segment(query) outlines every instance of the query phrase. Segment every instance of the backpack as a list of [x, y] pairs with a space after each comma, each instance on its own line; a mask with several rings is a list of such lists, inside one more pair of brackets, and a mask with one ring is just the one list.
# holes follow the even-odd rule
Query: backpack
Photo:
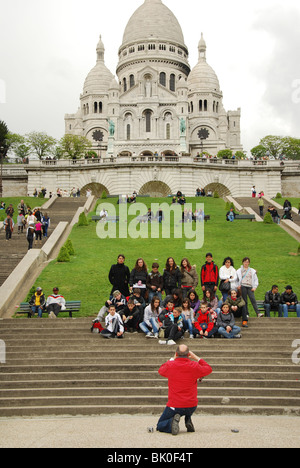
[[92, 333], [100, 333], [103, 329], [104, 331], [104, 329], [100, 322], [98, 321], [100, 320], [96, 320], [92, 325], [91, 330]]

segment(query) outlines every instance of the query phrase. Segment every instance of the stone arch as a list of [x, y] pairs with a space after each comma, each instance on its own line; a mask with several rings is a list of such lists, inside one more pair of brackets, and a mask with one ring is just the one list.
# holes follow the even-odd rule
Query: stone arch
[[149, 195], [152, 197], [165, 197], [172, 194], [172, 192], [170, 188], [166, 183], [159, 181], [149, 181], [143, 185], [139, 191], [139, 195]]
[[213, 182], [215, 183], [211, 183], [205, 186], [205, 191], [206, 195], [209, 190], [214, 194], [216, 191], [221, 199], [222, 198], [226, 196], [230, 196], [231, 194], [230, 189], [224, 185], [218, 182]]
[[84, 196], [85, 196], [87, 190], [91, 190], [92, 194], [93, 195], [98, 198], [100, 198], [104, 191], [108, 196], [109, 194], [109, 190], [102, 184], [94, 182], [92, 182], [82, 187], [81, 191], [81, 195]]

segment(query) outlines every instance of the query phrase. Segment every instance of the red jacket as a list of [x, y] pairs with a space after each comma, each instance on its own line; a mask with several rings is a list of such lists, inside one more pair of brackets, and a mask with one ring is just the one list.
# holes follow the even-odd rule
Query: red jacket
[[188, 358], [176, 358], [175, 360], [167, 362], [161, 366], [158, 372], [162, 376], [168, 378], [169, 392], [167, 406], [177, 408], [190, 408], [198, 405], [198, 392], [197, 381], [208, 375], [212, 372], [212, 368], [204, 360], [200, 359], [199, 362], [192, 361]]
[[208, 326], [206, 331], [209, 332], [213, 329], [215, 323], [214, 316], [218, 315], [212, 310], [211, 309], [207, 309], [206, 313], [204, 315], [201, 311], [201, 308], [198, 314], [197, 320], [194, 324], [195, 328], [199, 330], [200, 332], [201, 328], [200, 325], [203, 324], [207, 324]]
[[214, 262], [208, 263], [207, 262], [202, 266], [201, 271], [201, 284], [203, 287], [205, 283], [214, 283], [218, 287], [219, 275], [218, 267]]

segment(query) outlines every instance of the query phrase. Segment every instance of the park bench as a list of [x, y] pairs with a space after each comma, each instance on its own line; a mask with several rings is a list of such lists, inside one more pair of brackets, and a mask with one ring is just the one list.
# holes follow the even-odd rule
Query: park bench
[[235, 220], [255, 220], [255, 215], [253, 214], [238, 214], [235, 216]]
[[112, 216], [100, 217], [99, 215], [95, 215], [93, 216], [92, 217], [92, 221], [96, 221], [94, 222], [101, 221], [117, 223], [119, 220], [119, 216]]
[[[81, 305], [81, 301], [66, 301], [66, 309], [61, 311], [60, 314], [64, 313], [68, 313], [70, 318], [72, 318], [73, 311], [74, 312], [78, 312], [80, 309]], [[31, 307], [28, 302], [24, 302], [22, 303], [21, 303], [18, 312], [17, 310], [17, 314], [27, 314], [29, 319], [30, 317], [31, 319]], [[44, 308], [43, 310], [43, 314], [48, 314], [48, 313]]]

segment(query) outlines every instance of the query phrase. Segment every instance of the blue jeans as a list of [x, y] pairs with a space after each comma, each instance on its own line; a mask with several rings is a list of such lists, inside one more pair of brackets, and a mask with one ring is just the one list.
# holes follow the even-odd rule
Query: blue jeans
[[[155, 318], [150, 318], [150, 322], [152, 326], [152, 329], [153, 333], [158, 333], [159, 329], [158, 324]], [[142, 331], [147, 334], [150, 330], [148, 324], [147, 326], [146, 322], [143, 322], [139, 324], [139, 325]]]
[[240, 327], [236, 326], [233, 326], [233, 329], [228, 333], [224, 327], [219, 327], [218, 332], [220, 334], [226, 338], [231, 339], [232, 337], [233, 339], [235, 335], [239, 334], [241, 330]]
[[[276, 311], [275, 309], [271, 309], [271, 304], [264, 304], [265, 313], [267, 317], [270, 317], [270, 312], [271, 310]], [[282, 317], [282, 305], [280, 304], [277, 310], [278, 310], [278, 317]]]
[[152, 300], [155, 296], [159, 298], [160, 300], [160, 305], [162, 302], [162, 293], [161, 291], [157, 291], [149, 290], [148, 297], [148, 301], [150, 304]]
[[189, 330], [190, 335], [193, 334], [193, 325], [191, 319], [183, 319], [183, 322], [184, 330]]
[[288, 316], [288, 311], [291, 310], [296, 311], [297, 317], [299, 317], [300, 319], [300, 304], [292, 305], [283, 304], [282, 307], [283, 312], [283, 316], [287, 318]]
[[33, 316], [36, 313], [38, 313], [38, 317], [41, 318], [42, 318], [42, 308], [39, 306], [32, 306], [31, 308]]
[[189, 408], [174, 408], [166, 407], [157, 424], [157, 431], [162, 432], [168, 433], [172, 433], [172, 422], [175, 415], [178, 414], [181, 416], [185, 416], [185, 423], [189, 422], [191, 419], [191, 417], [197, 408], [197, 406]]

